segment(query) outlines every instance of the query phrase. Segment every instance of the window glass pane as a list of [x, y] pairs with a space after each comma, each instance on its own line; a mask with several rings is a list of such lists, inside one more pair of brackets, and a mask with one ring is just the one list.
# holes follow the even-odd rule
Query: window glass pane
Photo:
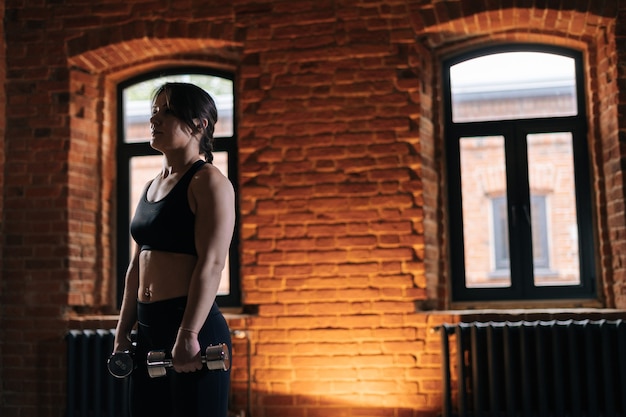
[[507, 203], [506, 195], [505, 196], [497, 197], [492, 200], [493, 235], [492, 242], [494, 257], [494, 268], [496, 272], [507, 274], [510, 267], [509, 240], [508, 226]]
[[233, 84], [231, 80], [215, 76], [196, 74], [182, 74], [155, 78], [133, 85], [123, 90], [124, 125], [124, 139], [126, 143], [141, 142], [147, 142], [151, 139], [149, 123], [152, 93], [165, 82], [172, 81], [193, 83], [205, 89], [215, 100], [218, 112], [218, 121], [215, 126], [214, 137], [229, 137], [233, 135]]
[[[222, 272], [221, 279], [217, 295], [228, 295], [230, 292], [230, 272], [229, 257], [227, 254], [225, 266]], [[213, 163], [222, 173], [224, 175], [228, 177], [228, 152], [213, 152], [214, 159]]]
[[577, 115], [575, 64], [574, 59], [560, 55], [536, 52], [508, 52], [487, 55], [461, 62], [450, 67], [450, 75], [453, 122], [462, 122], [567, 116]]
[[511, 285], [509, 264], [508, 229], [508, 222], [506, 198], [506, 181], [504, 139], [501, 135], [488, 137], [465, 137], [460, 139], [460, 151], [462, 206], [466, 287], [507, 287]]
[[[130, 163], [130, 197], [129, 218], [132, 218], [139, 200], [142, 196], [146, 183], [155, 177], [162, 167], [163, 159], [162, 155], [153, 155], [149, 156], [140, 156], [131, 158]], [[228, 295], [230, 291], [229, 257], [227, 256], [218, 291], [218, 295]], [[226, 177], [228, 174], [228, 156], [227, 152], [214, 152], [214, 159], [213, 163]], [[134, 242], [130, 236], [130, 248], [131, 252], [129, 256], [132, 257], [132, 252], [134, 249]], [[199, 159], [202, 159], [199, 155]]]
[[580, 284], [577, 218], [575, 195], [573, 147], [571, 132], [557, 133], [531, 134], [527, 136], [528, 152], [528, 171], [532, 205], [531, 209], [532, 225], [534, 272], [535, 286], [554, 285], [576, 285]]
[[534, 272], [537, 277], [542, 271], [550, 271], [550, 251], [548, 235], [546, 204], [547, 196], [532, 194], [531, 197], [531, 219], [532, 245]]

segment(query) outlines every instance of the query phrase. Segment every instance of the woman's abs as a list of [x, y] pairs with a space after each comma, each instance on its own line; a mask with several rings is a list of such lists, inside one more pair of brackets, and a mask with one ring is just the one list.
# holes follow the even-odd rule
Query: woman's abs
[[192, 274], [196, 264], [196, 257], [191, 255], [158, 251], [145, 250], [140, 254], [139, 261], [139, 277], [138, 300], [142, 302], [151, 302], [184, 296], [188, 296], [188, 290]]

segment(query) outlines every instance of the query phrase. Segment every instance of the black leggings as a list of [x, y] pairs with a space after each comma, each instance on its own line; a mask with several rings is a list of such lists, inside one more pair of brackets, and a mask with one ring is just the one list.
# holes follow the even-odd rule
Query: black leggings
[[[189, 373], [178, 373], [170, 369], [164, 377], [150, 378], [147, 372], [146, 361], [148, 350], [164, 350], [167, 354], [171, 353], [183, 315], [187, 300], [186, 296], [152, 303], [138, 302], [138, 319], [137, 344], [135, 356], [138, 368], [131, 374], [130, 394], [131, 416], [139, 417], [226, 417], [228, 413], [228, 404], [230, 380], [230, 371], [210, 371], [205, 367], [201, 370]], [[198, 336], [201, 348], [220, 343], [227, 343], [230, 353], [232, 348], [229, 328], [217, 305], [213, 304], [211, 311]]]

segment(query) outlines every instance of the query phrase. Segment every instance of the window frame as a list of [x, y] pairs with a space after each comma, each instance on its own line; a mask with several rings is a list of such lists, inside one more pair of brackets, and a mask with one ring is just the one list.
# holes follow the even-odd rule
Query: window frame
[[[494, 249], [493, 273], [496, 274], [500, 271], [506, 270], [508, 274], [510, 266], [510, 256], [508, 249], [508, 228], [503, 226], [509, 223], [499, 215], [499, 211], [507, 209], [507, 199], [503, 196], [491, 197], [492, 225], [492, 238]], [[542, 223], [538, 237], [533, 235], [533, 245], [536, 237], [540, 240], [544, 255], [538, 259], [533, 255], [533, 261], [540, 260], [539, 268], [546, 270], [550, 270], [550, 255], [546, 250], [548, 247], [547, 222], [547, 198], [544, 194], [536, 195], [531, 195], [531, 212], [534, 212], [532, 220]], [[536, 216], [537, 211], [540, 211], [539, 216]], [[535, 266], [537, 267], [536, 261]]]
[[[519, 43], [498, 45], [477, 49], [442, 60], [443, 111], [444, 127], [444, 151], [446, 167], [447, 205], [449, 247], [451, 302], [518, 300], [592, 299], [596, 297], [595, 236], [592, 223], [594, 216], [591, 200], [591, 176], [587, 132], [583, 60], [582, 53], [571, 49], [547, 45]], [[503, 136], [505, 141], [505, 155], [507, 175], [507, 209], [510, 217], [512, 207], [522, 201], [530, 205], [530, 190], [528, 184], [528, 167], [527, 154], [519, 152], [520, 143], [527, 151], [526, 140], [528, 134], [570, 131], [572, 138], [578, 233], [580, 284], [573, 286], [535, 286], [533, 278], [532, 246], [515, 246], [514, 237], [519, 230], [512, 233], [509, 225], [510, 256], [519, 258], [511, 259], [511, 287], [467, 287], [465, 283], [465, 271], [460, 160], [460, 141], [462, 137], [485, 136]], [[507, 52], [538, 52], [562, 55], [575, 59], [577, 115], [567, 116], [471, 122], [452, 122], [452, 98], [450, 68], [455, 64], [481, 56]], [[524, 241], [532, 242], [529, 226]], [[521, 195], [510, 195], [516, 190], [522, 190]]]
[[226, 137], [216, 137], [214, 143], [214, 152], [228, 152], [228, 176], [234, 188], [236, 197], [235, 202], [236, 220], [232, 239], [229, 250], [229, 295], [218, 295], [216, 300], [220, 307], [238, 307], [242, 305], [241, 298], [239, 244], [239, 213], [238, 184], [237, 107], [237, 96], [235, 92], [235, 78], [233, 73], [195, 66], [176, 66], [143, 73], [123, 81], [117, 85], [116, 97], [117, 101], [116, 182], [116, 237], [115, 253], [117, 277], [116, 284], [117, 307], [121, 306], [125, 282], [125, 276], [130, 260], [130, 217], [128, 213], [131, 198], [130, 193], [130, 163], [133, 157], [156, 155], [162, 154], [151, 147], [149, 141], [143, 142], [125, 142], [124, 119], [124, 106], [123, 93], [125, 89], [135, 84], [159, 77], [188, 74], [212, 76], [227, 79], [233, 82], [233, 110], [232, 119], [233, 127], [232, 136]]

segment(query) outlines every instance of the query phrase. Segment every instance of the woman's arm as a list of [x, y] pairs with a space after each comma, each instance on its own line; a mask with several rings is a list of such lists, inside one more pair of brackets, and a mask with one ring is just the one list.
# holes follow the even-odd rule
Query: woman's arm
[[208, 315], [217, 295], [222, 272], [231, 242], [235, 221], [235, 197], [232, 185], [228, 179], [221, 174], [217, 168], [210, 166], [198, 172], [190, 184], [192, 209], [195, 209], [195, 242], [198, 258], [190, 282], [187, 305], [172, 353], [175, 371], [186, 372], [197, 370], [202, 367], [200, 359], [200, 347], [197, 336]]
[[137, 320], [137, 298], [139, 283], [139, 266], [138, 262], [140, 249], [136, 244], [135, 253], [126, 273], [124, 293], [118, 323], [117, 322], [113, 351], [118, 352], [130, 350], [131, 344], [130, 334]]

